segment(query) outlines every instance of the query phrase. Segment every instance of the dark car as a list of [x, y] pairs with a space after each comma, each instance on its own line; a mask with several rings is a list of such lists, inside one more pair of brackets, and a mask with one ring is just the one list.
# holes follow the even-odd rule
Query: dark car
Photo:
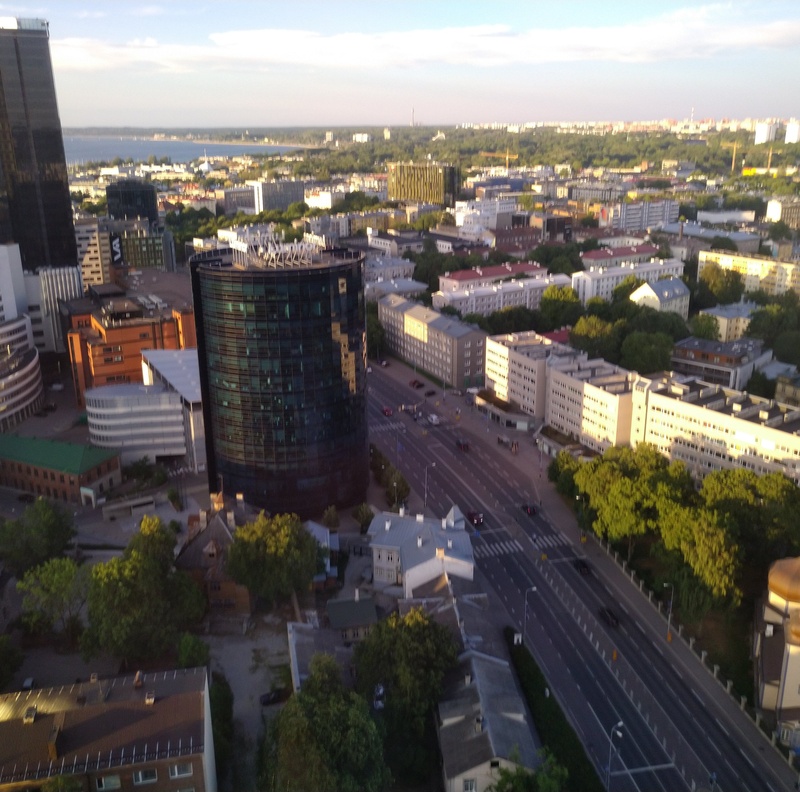
[[413, 388], [415, 388], [420, 384], [418, 380], [417, 379], [413, 379], [409, 381], [409, 385]]
[[582, 575], [586, 576], [590, 574], [590, 568], [588, 563], [583, 559], [577, 559], [575, 562], [575, 566], [578, 571]]
[[416, 381], [416, 383], [413, 387], [416, 389], [420, 389], [425, 387], [424, 383], [420, 381]]
[[477, 526], [482, 525], [484, 521], [484, 517], [482, 513], [475, 511], [470, 511], [467, 515], [468, 520], [470, 521], [472, 525]]
[[17, 500], [24, 503], [33, 503], [35, 500], [35, 496], [31, 493], [22, 493], [17, 496]]
[[435, 396], [436, 394], [436, 390], [434, 389], [430, 389], [426, 391], [425, 392], [424, 396], [428, 397]]
[[469, 451], [469, 442], [461, 437], [456, 440], [457, 448], [462, 451]]
[[619, 620], [617, 616], [611, 608], [605, 607], [600, 609], [599, 614], [602, 620], [609, 626], [615, 628], [619, 626]]
[[383, 415], [389, 417], [393, 416], [393, 411], [391, 407], [385, 406], [387, 407], [383, 407]]
[[522, 504], [521, 508], [524, 512], [530, 516], [534, 516], [536, 513], [536, 509], [533, 505], [529, 504]]

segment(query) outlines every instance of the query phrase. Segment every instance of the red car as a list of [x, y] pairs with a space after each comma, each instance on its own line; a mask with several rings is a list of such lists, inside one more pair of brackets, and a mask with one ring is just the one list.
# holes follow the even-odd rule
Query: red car
[[393, 416], [393, 412], [392, 408], [388, 407], [383, 407], [383, 415], [389, 417]]

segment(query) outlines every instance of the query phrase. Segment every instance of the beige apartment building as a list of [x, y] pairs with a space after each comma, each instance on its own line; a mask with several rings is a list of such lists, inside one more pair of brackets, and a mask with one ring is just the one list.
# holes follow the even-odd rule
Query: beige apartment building
[[651, 443], [670, 459], [683, 461], [695, 479], [701, 480], [712, 471], [745, 467], [760, 475], [773, 472], [782, 473], [800, 484], [800, 409], [692, 378], [682, 378], [669, 375], [655, 380], [639, 378], [633, 390], [633, 411], [630, 438], [631, 446], [643, 442]]
[[573, 273], [571, 277], [572, 286], [584, 306], [589, 299], [597, 297], [610, 302], [613, 296], [614, 289], [630, 276], [651, 283], [666, 278], [675, 277], [680, 278], [684, 270], [684, 263], [677, 259], [654, 259], [644, 262], [629, 262], [613, 266], [591, 266], [587, 269]]
[[755, 302], [742, 302], [723, 305], [701, 310], [700, 314], [712, 316], [717, 319], [719, 330], [718, 341], [725, 342], [735, 341], [743, 337], [747, 332], [752, 314], [758, 307]]
[[388, 295], [378, 301], [379, 320], [385, 332], [386, 342], [391, 352], [423, 373], [442, 381], [445, 385], [453, 388], [482, 387], [484, 383], [484, 366], [486, 333], [474, 325], [470, 325], [397, 295]]
[[590, 449], [601, 452], [614, 445], [629, 445], [631, 440], [632, 387], [637, 375], [599, 359], [577, 359], [550, 366], [548, 370], [549, 384], [548, 388], [545, 420], [548, 425]]
[[705, 267], [715, 262], [720, 268], [737, 272], [742, 276], [746, 292], [762, 290], [771, 295], [779, 295], [789, 290], [800, 294], [800, 263], [776, 260], [766, 256], [752, 254], [748, 255], [716, 250], [700, 251], [698, 255], [698, 278], [700, 278]]
[[488, 337], [486, 344], [486, 387], [493, 391], [498, 398], [517, 407], [522, 412], [532, 416], [539, 421], [543, 421], [546, 413], [548, 378], [547, 368], [554, 361], [587, 359], [586, 354], [578, 351], [567, 345], [554, 342], [532, 331]]

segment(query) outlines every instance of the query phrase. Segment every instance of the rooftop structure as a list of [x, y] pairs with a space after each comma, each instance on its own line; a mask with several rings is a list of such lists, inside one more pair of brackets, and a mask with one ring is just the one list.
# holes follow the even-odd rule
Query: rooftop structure
[[216, 773], [207, 680], [205, 667], [175, 671], [130, 675], [65, 685], [61, 687], [9, 693], [0, 698], [0, 787], [20, 789], [39, 787], [49, 777], [72, 776], [83, 782], [86, 778], [92, 789], [127, 789], [135, 785], [159, 783], [161, 788], [185, 778], [197, 792], [216, 792]]
[[632, 292], [629, 299], [634, 303], [652, 308], [660, 312], [670, 312], [675, 313], [685, 320], [688, 318], [690, 293], [689, 289], [681, 279], [676, 277], [669, 278], [643, 284]]
[[740, 390], [745, 388], [753, 372], [760, 369], [772, 360], [772, 350], [763, 350], [763, 341], [757, 339], [743, 338], [731, 342], [713, 341], [694, 337], [690, 337], [675, 343], [671, 358], [671, 365], [676, 372], [700, 378], [706, 382]]
[[649, 261], [659, 253], [658, 247], [648, 243], [630, 246], [602, 248], [586, 252], [581, 255], [585, 268], [598, 265], [607, 266], [617, 266], [624, 263]]
[[493, 285], [498, 282], [517, 277], [546, 277], [547, 270], [534, 262], [508, 262], [498, 265], [451, 271], [439, 276], [439, 290], [444, 292], [457, 290], [475, 286]]

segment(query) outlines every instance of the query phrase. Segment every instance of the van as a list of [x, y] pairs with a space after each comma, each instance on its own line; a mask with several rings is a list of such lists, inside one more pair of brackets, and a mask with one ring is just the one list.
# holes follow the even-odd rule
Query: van
[[438, 426], [440, 424], [440, 420], [438, 416], [435, 414], [429, 414], [428, 419], [429, 423], [434, 426]]

